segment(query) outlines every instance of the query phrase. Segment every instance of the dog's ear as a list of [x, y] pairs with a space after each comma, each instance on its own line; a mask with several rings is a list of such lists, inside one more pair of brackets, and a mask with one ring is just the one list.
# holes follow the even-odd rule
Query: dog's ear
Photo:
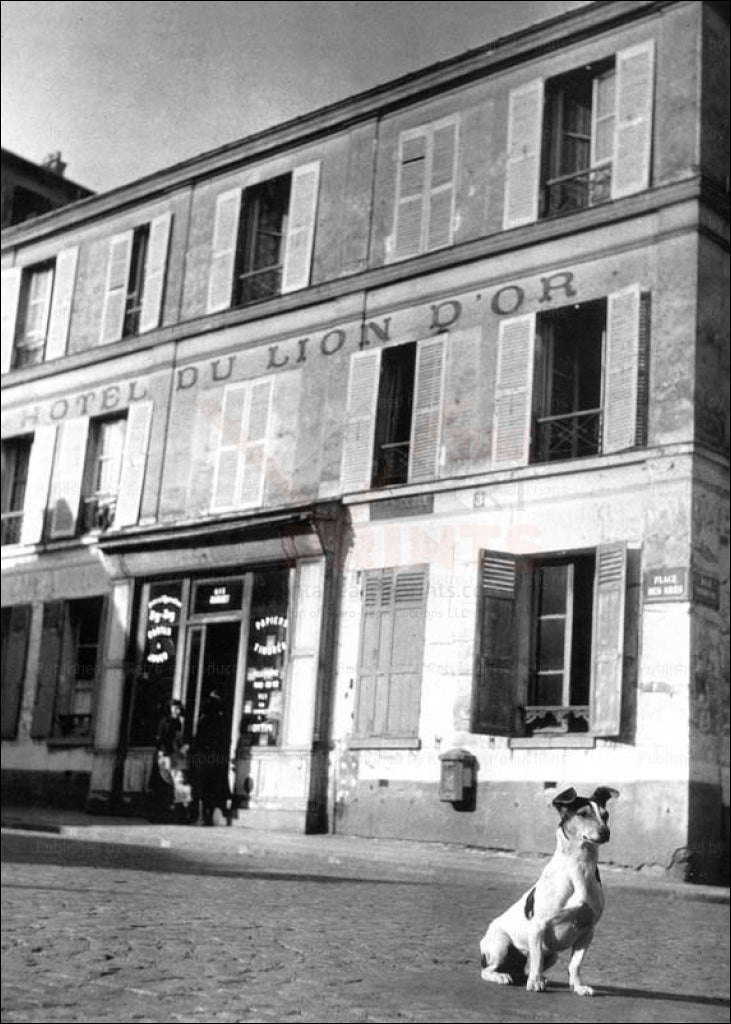
[[619, 797], [619, 792], [615, 789], [608, 787], [602, 786], [595, 789], [594, 793], [590, 799], [596, 802], [599, 806], [604, 807], [609, 799]]
[[565, 808], [571, 805], [577, 798], [577, 793], [572, 787], [563, 791], [554, 798], [552, 802], [552, 805], [563, 814]]

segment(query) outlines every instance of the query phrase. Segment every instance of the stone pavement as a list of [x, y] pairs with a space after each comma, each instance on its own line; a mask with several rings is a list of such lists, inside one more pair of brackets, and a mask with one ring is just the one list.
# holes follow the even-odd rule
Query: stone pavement
[[533, 881], [541, 862], [449, 847], [331, 837], [266, 834], [239, 827], [207, 829], [56, 815], [18, 818], [5, 808], [5, 820], [27, 828], [3, 830], [3, 1022], [207, 1021], [222, 1022], [452, 1022], [592, 1021], [705, 1022], [728, 1021], [728, 894], [722, 890], [649, 881], [625, 872], [603, 870], [608, 905], [585, 963], [584, 979], [598, 990], [593, 1000], [568, 994], [562, 965], [550, 971], [550, 990], [540, 995], [480, 981], [477, 944], [486, 924]]

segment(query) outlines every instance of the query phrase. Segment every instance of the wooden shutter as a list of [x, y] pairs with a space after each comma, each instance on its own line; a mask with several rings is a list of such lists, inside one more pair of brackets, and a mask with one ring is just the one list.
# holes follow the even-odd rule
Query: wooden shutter
[[431, 141], [431, 160], [429, 190], [429, 213], [426, 249], [429, 251], [452, 244], [458, 126], [455, 119], [447, 122], [435, 124]]
[[245, 425], [242, 441], [243, 467], [241, 477], [241, 489], [238, 503], [241, 508], [259, 507], [262, 503], [263, 491], [266, 474], [267, 448], [272, 390], [272, 378], [250, 383], [248, 390], [248, 398], [244, 421]]
[[3, 616], [7, 615], [9, 620], [7, 633], [3, 629], [3, 650], [2, 654], [3, 672], [1, 684], [1, 738], [13, 740], [17, 735], [18, 721], [24, 682], [27, 650], [31, 616], [31, 604], [21, 604], [3, 610]]
[[638, 376], [636, 414], [636, 423], [635, 446], [640, 447], [646, 447], [648, 442], [649, 394], [651, 317], [651, 293], [640, 293], [638, 357]]
[[478, 640], [476, 655], [472, 729], [476, 732], [497, 735], [510, 735], [514, 732], [519, 680], [518, 657], [518, 630], [527, 628], [528, 623], [520, 623], [518, 610], [519, 558], [513, 554], [494, 551], [483, 551], [481, 555], [479, 589]]
[[18, 267], [3, 270], [1, 276], [1, 341], [0, 372], [7, 373], [11, 368], [21, 284], [22, 274], [22, 269]]
[[133, 242], [133, 231], [129, 230], [114, 236], [110, 239], [105, 294], [102, 316], [101, 344], [114, 342], [122, 338], [129, 281]]
[[121, 469], [114, 520], [114, 528], [135, 525], [138, 520], [147, 460], [148, 446], [153, 407], [153, 402], [140, 402], [130, 406], [128, 410]]
[[625, 619], [625, 603], [627, 572], [627, 551], [624, 542], [598, 547], [597, 554], [594, 593], [590, 717], [590, 729], [595, 735], [618, 736], [621, 726], [621, 712]]
[[356, 352], [351, 359], [347, 401], [347, 409], [341, 473], [342, 488], [346, 491], [359, 490], [370, 486], [372, 477], [373, 445], [381, 356], [381, 350]]
[[364, 599], [358, 679], [356, 732], [359, 737], [389, 740], [416, 740], [418, 736], [427, 588], [426, 568], [412, 568], [379, 570], [365, 573]]
[[23, 510], [23, 519], [21, 533], [21, 543], [26, 544], [40, 543], [43, 537], [56, 440], [57, 428], [52, 425], [39, 427], [35, 432], [31, 449]]
[[414, 405], [411, 440], [409, 455], [408, 481], [431, 480], [438, 474], [440, 449], [443, 385], [446, 348], [445, 338], [441, 336], [419, 342], [417, 349], [414, 394]]
[[157, 328], [160, 324], [171, 226], [172, 215], [169, 211], [152, 220], [150, 227], [139, 329], [141, 333]]
[[56, 258], [53, 291], [45, 353], [46, 360], [62, 357], [66, 352], [72, 304], [78, 260], [78, 247], [73, 247], [61, 251]]
[[62, 642], [65, 607], [63, 601], [55, 601], [44, 604], [39, 664], [34, 709], [30, 732], [31, 738], [41, 739], [49, 737], [52, 731], [56, 689], [60, 672], [62, 652]]
[[394, 255], [398, 260], [421, 252], [427, 176], [428, 138], [424, 130], [420, 129], [401, 133], [399, 140], [399, 160], [395, 217], [395, 232]]
[[538, 216], [544, 88], [542, 80], [535, 80], [510, 92], [509, 102], [504, 220], [503, 227], [507, 229], [534, 222]]
[[535, 316], [531, 314], [501, 321], [499, 326], [495, 403], [493, 423], [492, 452], [492, 461], [495, 468], [526, 465], [528, 461], [530, 446], [532, 398], [535, 340]]
[[654, 40], [649, 40], [644, 43], [619, 52], [616, 58], [617, 88], [616, 116], [611, 191], [613, 200], [648, 188], [650, 181], [654, 78]]
[[241, 203], [241, 189], [237, 188], [223, 193], [217, 197], [208, 285], [207, 312], [211, 313], [229, 308], [232, 300], [234, 270], [235, 266]]
[[638, 284], [607, 296], [607, 331], [605, 353], [602, 452], [606, 454], [633, 447], [636, 442], [636, 432], [638, 401], [641, 297]]
[[236, 384], [224, 388], [218, 449], [214, 474], [212, 509], [218, 511], [233, 508], [237, 500], [239, 473], [242, 457], [242, 430], [246, 397], [246, 384]]
[[320, 162], [316, 161], [296, 168], [293, 174], [286, 243], [283, 265], [282, 288], [283, 294], [305, 288], [309, 285], [315, 232], [320, 172]]
[[50, 512], [50, 526], [49, 535], [51, 539], [73, 535], [75, 533], [79, 509], [89, 423], [89, 417], [81, 417], [64, 422], [59, 429], [59, 436], [52, 478], [49, 506]]

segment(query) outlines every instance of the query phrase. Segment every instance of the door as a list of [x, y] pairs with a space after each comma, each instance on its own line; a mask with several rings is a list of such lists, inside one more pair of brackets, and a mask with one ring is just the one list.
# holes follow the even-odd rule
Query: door
[[225, 711], [228, 736], [231, 734], [241, 627], [241, 622], [237, 621], [208, 622], [191, 627], [188, 632], [188, 651], [186, 673], [185, 704], [185, 732], [186, 742], [190, 742], [195, 735], [199, 716], [208, 696], [215, 690], [221, 697]]

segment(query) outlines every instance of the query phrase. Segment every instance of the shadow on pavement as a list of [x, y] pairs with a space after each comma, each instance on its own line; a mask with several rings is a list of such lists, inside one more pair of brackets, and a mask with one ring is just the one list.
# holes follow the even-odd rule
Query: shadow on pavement
[[244, 878], [253, 880], [310, 882], [324, 884], [344, 884], [363, 883], [385, 885], [423, 885], [421, 880], [380, 877], [371, 873], [360, 875], [338, 873], [335, 865], [320, 863], [314, 871], [310, 863], [302, 871], [290, 866], [270, 868], [261, 864], [264, 855], [259, 856], [257, 864], [233, 863], [238, 855], [230, 851], [225, 853], [199, 850], [194, 852], [147, 845], [115, 844], [40, 833], [6, 834], [1, 835], [0, 859], [5, 863], [83, 867], [206, 876], [221, 878]]
[[[712, 1006], [731, 1006], [731, 1000], [724, 998], [699, 995], [683, 994], [647, 989], [628, 988], [606, 985], [594, 985], [594, 1000], [604, 997], [612, 997], [658, 1001], [665, 1001]], [[551, 983], [550, 989], [561, 990], [567, 993], [571, 990], [566, 983]]]

